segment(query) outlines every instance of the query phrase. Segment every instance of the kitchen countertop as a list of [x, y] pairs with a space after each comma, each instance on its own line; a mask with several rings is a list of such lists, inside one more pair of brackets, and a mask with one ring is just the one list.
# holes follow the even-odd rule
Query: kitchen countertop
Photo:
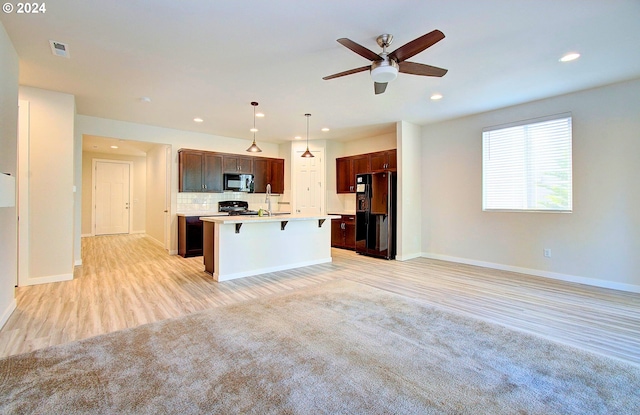
[[224, 212], [212, 211], [189, 211], [187, 212], [181, 212], [177, 213], [177, 216], [187, 217], [191, 217], [198, 216], [196, 217], [211, 216], [228, 216], [228, 213]]
[[355, 215], [355, 212], [339, 211], [332, 211], [328, 213], [332, 215], [348, 215], [346, 216], [353, 215], [351, 216]]

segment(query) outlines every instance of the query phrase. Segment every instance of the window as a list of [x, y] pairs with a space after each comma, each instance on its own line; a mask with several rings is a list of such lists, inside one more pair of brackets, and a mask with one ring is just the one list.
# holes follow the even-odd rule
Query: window
[[483, 210], [540, 211], [572, 211], [572, 119], [569, 113], [539, 119], [483, 129]]

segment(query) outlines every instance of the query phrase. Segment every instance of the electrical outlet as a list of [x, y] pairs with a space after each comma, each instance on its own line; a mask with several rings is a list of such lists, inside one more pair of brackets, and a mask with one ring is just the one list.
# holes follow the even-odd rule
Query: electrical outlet
[[545, 248], [544, 247], [543, 252], [544, 257], [549, 258], [551, 258], [551, 249], [547, 248]]

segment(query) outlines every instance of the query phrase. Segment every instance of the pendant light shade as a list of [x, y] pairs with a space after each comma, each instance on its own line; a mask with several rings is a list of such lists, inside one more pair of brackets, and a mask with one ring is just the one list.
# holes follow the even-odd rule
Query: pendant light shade
[[315, 156], [310, 152], [309, 147], [309, 116], [310, 118], [311, 114], [305, 114], [305, 117], [307, 117], [307, 145], [306, 150], [302, 155], [301, 157], [307, 158], [311, 158]]
[[255, 139], [255, 132], [257, 131], [255, 123], [256, 119], [256, 106], [258, 106], [258, 102], [250, 102], [253, 107], [254, 116], [253, 119], [253, 127], [251, 130], [253, 133], [253, 142], [251, 146], [245, 151], [249, 152], [262, 152], [262, 151], [257, 145]]

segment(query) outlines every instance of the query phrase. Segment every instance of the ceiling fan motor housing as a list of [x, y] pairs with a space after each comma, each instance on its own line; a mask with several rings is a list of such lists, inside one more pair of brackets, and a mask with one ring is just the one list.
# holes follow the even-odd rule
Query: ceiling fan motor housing
[[393, 59], [389, 59], [387, 56], [383, 56], [382, 60], [372, 62], [370, 73], [372, 78], [374, 82], [379, 83], [386, 83], [392, 81], [398, 76], [399, 66]]

